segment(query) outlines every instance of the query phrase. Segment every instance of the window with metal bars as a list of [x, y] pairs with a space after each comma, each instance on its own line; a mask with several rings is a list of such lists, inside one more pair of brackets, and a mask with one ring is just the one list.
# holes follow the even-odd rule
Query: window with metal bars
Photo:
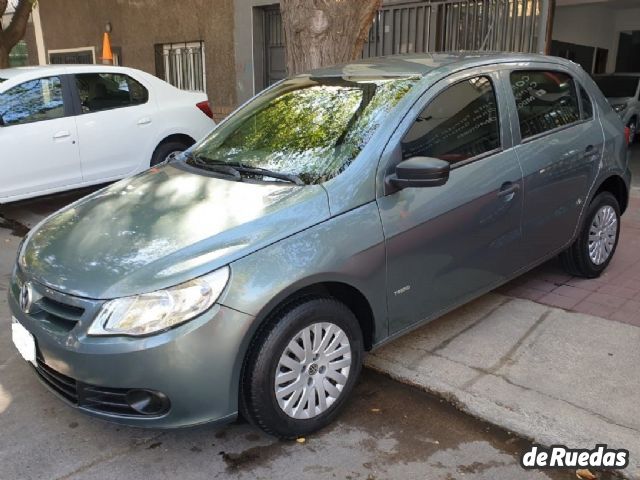
[[156, 45], [156, 75], [178, 88], [186, 90], [201, 91], [206, 91], [205, 51], [204, 42], [200, 41], [191, 41], [193, 42], [176, 43]]

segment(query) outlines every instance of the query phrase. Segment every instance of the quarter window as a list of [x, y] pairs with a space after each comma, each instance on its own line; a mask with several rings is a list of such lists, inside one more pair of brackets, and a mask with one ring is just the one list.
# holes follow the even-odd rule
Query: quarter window
[[12, 88], [4, 93], [0, 94], [0, 117], [4, 126], [15, 125], [60, 118], [64, 116], [64, 105], [61, 81], [59, 77], [48, 77], [26, 82]]
[[522, 140], [575, 122], [581, 118], [575, 84], [572, 77], [564, 73], [553, 71], [517, 71], [511, 73], [511, 83], [516, 102]]
[[487, 77], [481, 76], [466, 80], [449, 87], [435, 97], [416, 119], [414, 124], [402, 140], [403, 158], [422, 156], [442, 159], [454, 164], [483, 154], [498, 149], [501, 145], [495, 93], [491, 80]]
[[143, 104], [148, 101], [148, 92], [145, 87], [135, 80], [127, 75], [106, 73], [90, 73], [88, 74], [75, 74], [76, 82], [81, 102], [83, 113], [88, 113]]

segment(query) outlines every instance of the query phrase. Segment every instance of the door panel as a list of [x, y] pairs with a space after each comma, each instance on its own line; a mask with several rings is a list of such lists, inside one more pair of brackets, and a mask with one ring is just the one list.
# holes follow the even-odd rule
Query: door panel
[[413, 108], [409, 128], [392, 139], [391, 150], [383, 155], [388, 166], [383, 167], [388, 175], [400, 160], [416, 156], [432, 157], [448, 161], [452, 165], [449, 180], [442, 186], [404, 189], [378, 198], [387, 251], [387, 294], [389, 310], [389, 332], [394, 333], [461, 303], [504, 281], [522, 266], [518, 253], [521, 247], [522, 183], [521, 169], [510, 143], [508, 115], [503, 107], [504, 93], [494, 74], [479, 74], [475, 76], [465, 73], [441, 81], [425, 93], [423, 107]]
[[[604, 136], [599, 120], [593, 117], [593, 108], [585, 108], [588, 97], [582, 99], [583, 105], [580, 110], [576, 85], [570, 76], [561, 72], [545, 72], [546, 78], [530, 72], [516, 72], [511, 74], [519, 120], [515, 128], [521, 130], [524, 140], [515, 150], [523, 170], [524, 188], [523, 231], [523, 259], [528, 264], [539, 261], [565, 247], [572, 238], [576, 230], [581, 212], [598, 169], [603, 150]], [[516, 87], [514, 80], [524, 78], [537, 85], [531, 90], [521, 81], [521, 87]]]
[[68, 115], [67, 101], [64, 97], [62, 77], [48, 77], [26, 82], [0, 94], [0, 114], [3, 118], [4, 126], [0, 127], [0, 143], [2, 150], [0, 157], [0, 199], [20, 195], [35, 195], [46, 190], [79, 184], [82, 180], [82, 174], [78, 150], [76, 125], [74, 117]]
[[156, 125], [154, 124], [155, 108], [149, 100], [146, 88], [129, 76], [117, 74], [75, 74], [83, 114], [77, 116], [77, 123], [84, 180], [91, 181], [125, 176], [134, 172], [150, 162]]
[[509, 278], [521, 265], [517, 253], [520, 249], [521, 198], [520, 193], [501, 195], [501, 188], [510, 182], [520, 185], [521, 171], [514, 153], [510, 150], [453, 170], [447, 183], [439, 187], [405, 189], [378, 200], [386, 241], [388, 265], [388, 292], [390, 333], [401, 330], [418, 321], [425, 319]]

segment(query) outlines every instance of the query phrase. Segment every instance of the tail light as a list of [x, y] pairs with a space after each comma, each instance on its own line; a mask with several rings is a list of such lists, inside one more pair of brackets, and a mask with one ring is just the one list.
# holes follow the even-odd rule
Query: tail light
[[631, 131], [630, 127], [626, 126], [624, 130], [626, 143], [628, 147], [630, 145], [631, 137]]
[[210, 105], [208, 101], [204, 101], [196, 104], [196, 107], [202, 111], [205, 115], [212, 119], [213, 119], [213, 114]]

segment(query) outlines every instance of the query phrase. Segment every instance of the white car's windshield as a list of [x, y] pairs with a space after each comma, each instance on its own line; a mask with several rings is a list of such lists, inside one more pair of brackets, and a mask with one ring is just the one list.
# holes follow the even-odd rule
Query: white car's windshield
[[[300, 77], [285, 81], [264, 95], [256, 98], [213, 132], [210, 137], [194, 149], [187, 161], [191, 166], [208, 167], [237, 167], [230, 170], [237, 175], [284, 180], [295, 178], [297, 183], [314, 184], [321, 183], [337, 175], [347, 167], [364, 147], [387, 114], [411, 88], [417, 82], [417, 77], [391, 77], [368, 79], [346, 79], [338, 77], [309, 78]], [[266, 175], [265, 170], [280, 173], [279, 177]]]

